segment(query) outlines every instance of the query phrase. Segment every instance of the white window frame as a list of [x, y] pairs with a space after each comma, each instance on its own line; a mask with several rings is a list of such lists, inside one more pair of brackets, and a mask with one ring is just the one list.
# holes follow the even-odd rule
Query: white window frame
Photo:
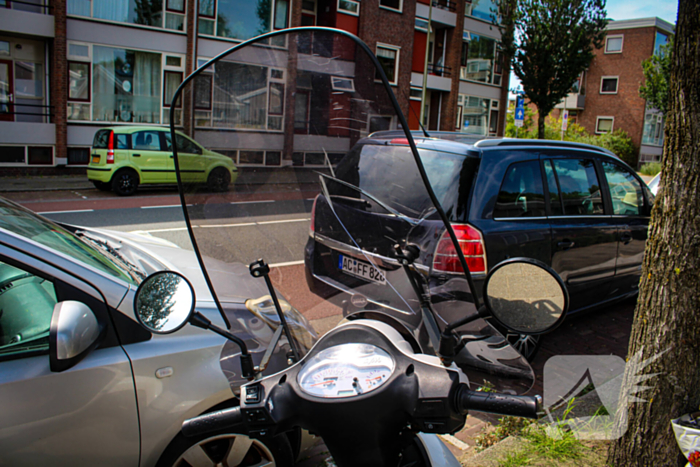
[[[614, 130], [614, 116], [597, 116], [596, 118], [596, 122], [595, 133], [598, 134], [603, 134], [612, 133]], [[599, 131], [599, 121], [602, 120], [611, 120], [612, 124], [611, 123], [611, 128], [609, 132], [605, 131]]]
[[361, 6], [359, 1], [351, 0], [344, 0], [357, 6], [357, 10], [356, 12], [350, 11], [352, 10], [341, 9], [341, 0], [338, 0], [337, 5], [337, 12], [353, 16], [359, 16], [360, 12], [360, 6]]
[[[399, 74], [400, 66], [399, 68], [400, 60], [400, 55], [401, 47], [399, 46], [377, 42], [375, 49], [375, 55], [378, 55], [378, 49], [382, 48], [388, 50], [394, 50], [396, 53], [394, 78], [395, 78], [393, 82], [389, 80], [389, 84], [393, 86], [398, 86]], [[374, 81], [379, 81], [378, 79]]]
[[399, 8], [397, 9], [387, 6], [381, 4], [382, 0], [379, 0], [379, 8], [398, 13], [402, 13], [403, 11], [403, 0], [399, 0]]
[[[336, 76], [331, 76], [331, 83], [333, 91], [348, 92], [355, 92], [354, 82], [353, 78], [348, 77]], [[349, 88], [348, 86], [344, 86], [341, 84], [346, 82], [349, 83]]]
[[[619, 76], [602, 76], [601, 79], [599, 91], [600, 94], [617, 94], [619, 89]], [[607, 91], [603, 91], [603, 83], [605, 79], [611, 80], [609, 79], [614, 79], [616, 82], [616, 87], [614, 92]]]
[[[624, 46], [624, 35], [609, 35], [611, 36], [606, 36], [604, 53], [607, 54], [617, 54], [622, 53]], [[616, 39], [618, 38], [622, 39], [620, 49], [619, 51], [610, 51], [608, 48], [608, 43], [609, 39]]]

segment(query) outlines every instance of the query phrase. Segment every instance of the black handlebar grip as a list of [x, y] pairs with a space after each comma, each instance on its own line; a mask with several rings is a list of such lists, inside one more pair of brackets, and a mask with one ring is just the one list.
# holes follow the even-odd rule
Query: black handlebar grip
[[541, 409], [541, 398], [538, 396], [518, 396], [492, 392], [477, 392], [469, 390], [466, 386], [462, 386], [457, 397], [458, 408], [462, 414], [470, 410], [473, 410], [510, 416], [523, 417], [535, 419], [538, 418], [537, 414]]
[[184, 421], [182, 425], [182, 432], [185, 437], [192, 437], [220, 430], [241, 423], [243, 419], [242, 413], [240, 407], [236, 407], [205, 414]]

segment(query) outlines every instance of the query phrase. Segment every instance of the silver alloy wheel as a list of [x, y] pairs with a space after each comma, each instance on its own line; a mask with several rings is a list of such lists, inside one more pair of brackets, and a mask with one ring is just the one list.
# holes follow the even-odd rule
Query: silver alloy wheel
[[175, 463], [173, 467], [213, 467], [217, 466], [226, 467], [275, 467], [276, 463], [272, 452], [259, 440], [250, 438], [244, 435], [232, 434], [219, 435], [204, 439], [193, 445], [183, 453]]
[[538, 347], [540, 337], [536, 336], [512, 333], [507, 333], [506, 338], [511, 345], [522, 355], [529, 361], [534, 355]]

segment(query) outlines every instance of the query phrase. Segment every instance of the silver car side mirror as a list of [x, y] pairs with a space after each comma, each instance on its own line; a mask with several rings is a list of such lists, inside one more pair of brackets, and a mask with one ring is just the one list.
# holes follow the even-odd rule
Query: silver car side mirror
[[186, 278], [177, 272], [169, 271], [160, 271], [149, 276], [140, 284], [137, 290], [134, 302], [134, 309], [136, 317], [143, 326], [150, 331], [157, 334], [167, 334], [175, 332], [184, 326], [190, 319], [194, 311], [195, 301], [194, 289]]
[[50, 367], [52, 372], [61, 372], [74, 366], [78, 363], [94, 349], [99, 341], [102, 334], [102, 328], [93, 311], [84, 303], [76, 301], [63, 301], [56, 304], [54, 308], [50, 326], [49, 341]]
[[518, 333], [531, 335], [542, 334], [552, 331], [562, 323], [568, 310], [569, 298], [565, 285], [559, 276], [550, 267], [539, 261], [528, 258], [514, 258], [499, 263], [488, 274], [484, 287], [485, 303], [494, 319], [505, 327]]

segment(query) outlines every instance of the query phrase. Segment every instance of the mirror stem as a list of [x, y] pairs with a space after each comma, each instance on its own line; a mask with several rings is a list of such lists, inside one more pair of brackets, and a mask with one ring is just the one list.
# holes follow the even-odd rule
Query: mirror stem
[[210, 330], [228, 339], [238, 345], [241, 350], [241, 373], [244, 378], [251, 380], [255, 377], [255, 373], [254, 364], [251, 356], [244, 341], [227, 331], [226, 331], [211, 323], [212, 322], [199, 312], [194, 312], [189, 320], [190, 324], [203, 329]]
[[264, 277], [265, 281], [279, 318], [288, 340], [295, 362], [300, 362], [300, 355], [296, 346], [296, 342], [293, 338], [290, 331], [284, 314], [282, 310], [273, 285], [269, 277], [270, 268], [262, 258], [249, 265], [250, 272], [253, 277]]
[[454, 329], [468, 323], [475, 321], [476, 319], [488, 317], [490, 315], [486, 307], [482, 306], [475, 314], [466, 317], [447, 325], [441, 335], [439, 347], [439, 355], [443, 365], [450, 366], [461, 349], [463, 345], [462, 340], [458, 334], [454, 332]]

